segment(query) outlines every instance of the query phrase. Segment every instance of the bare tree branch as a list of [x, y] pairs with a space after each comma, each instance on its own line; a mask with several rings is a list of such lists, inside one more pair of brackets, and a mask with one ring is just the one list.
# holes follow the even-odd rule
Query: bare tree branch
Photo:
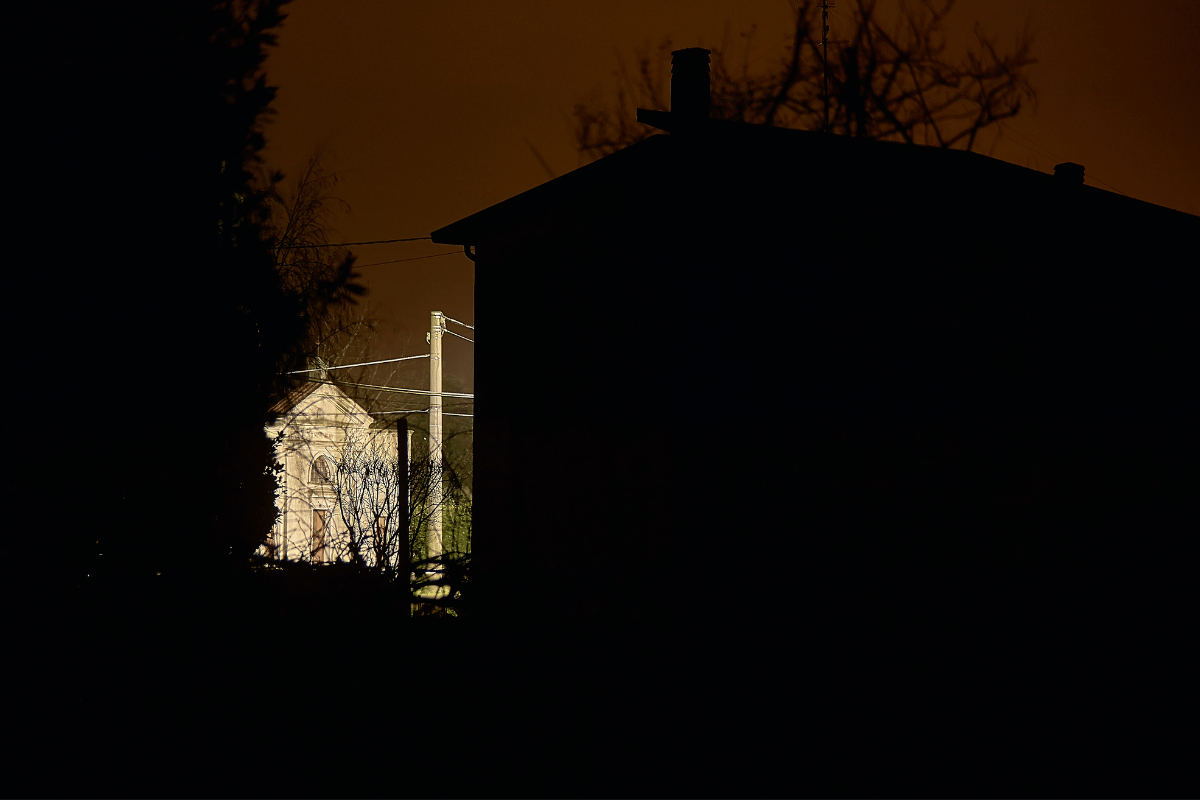
[[[1006, 52], [977, 25], [974, 45], [956, 62], [948, 57], [945, 18], [953, 11], [954, 0], [924, 0], [911, 6], [901, 2], [898, 19], [889, 31], [877, 15], [875, 0], [853, 0], [850, 27], [829, 43], [828, 72], [831, 134], [974, 150], [983, 132], [1037, 102], [1027, 72], [1036, 62], [1032, 55], [1033, 34], [1028, 26], [1016, 36], [1012, 52]], [[756, 72], [749, 56], [754, 29], [743, 34], [742, 56], [737, 61], [728, 31], [711, 55], [712, 118], [807, 130], [821, 130], [824, 125], [824, 76], [820, 7], [816, 0], [793, 0], [793, 31], [775, 64]], [[637, 67], [633, 77], [624, 57], [618, 55], [616, 99], [608, 105], [600, 101], [576, 105], [574, 138], [582, 159], [595, 160], [648, 136], [652, 131], [634, 120], [635, 107], [668, 110], [671, 40], [665, 39], [654, 49], [647, 44], [635, 51]]]

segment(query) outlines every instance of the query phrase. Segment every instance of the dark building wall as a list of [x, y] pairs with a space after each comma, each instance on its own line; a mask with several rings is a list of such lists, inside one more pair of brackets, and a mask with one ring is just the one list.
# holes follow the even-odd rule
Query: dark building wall
[[1186, 411], [1193, 399], [1184, 368], [1196, 339], [1188, 308], [1196, 280], [1177, 258], [1195, 242], [1196, 219], [982, 159], [887, 148], [813, 154], [734, 148], [699, 139], [666, 152], [634, 184], [617, 181], [478, 245], [477, 303], [491, 335], [479, 344], [480, 579], [501, 613], [529, 613], [537, 603], [553, 614], [717, 616], [752, 599], [760, 607], [803, 609], [830, 591], [870, 595], [889, 581], [957, 580], [982, 584], [1050, 571], [1092, 574], [1121, 566], [1124, 552], [1169, 552], [1177, 544], [1162, 522], [1180, 508], [1181, 469], [1192, 441]]

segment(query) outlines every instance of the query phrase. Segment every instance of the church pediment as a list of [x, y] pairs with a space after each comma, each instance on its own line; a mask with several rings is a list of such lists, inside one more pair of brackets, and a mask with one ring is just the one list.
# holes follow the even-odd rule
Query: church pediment
[[368, 427], [373, 420], [364, 408], [334, 384], [309, 382], [300, 387], [272, 409], [280, 414], [280, 422], [286, 425], [346, 427]]

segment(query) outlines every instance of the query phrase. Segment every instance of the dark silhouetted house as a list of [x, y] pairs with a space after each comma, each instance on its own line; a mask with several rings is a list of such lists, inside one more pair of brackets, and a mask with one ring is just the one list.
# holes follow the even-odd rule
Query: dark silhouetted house
[[[478, 589], [489, 614], [701, 620], [718, 618], [831, 619], [862, 605], [902, 607], [901, 597], [944, 606], [962, 604], [962, 592], [1035, 606], [1049, 593], [1117, 585], [1154, 587], [1181, 564], [1194, 530], [1195, 370], [1198, 218], [1082, 184], [1082, 167], [1065, 163], [1052, 176], [972, 153], [709, 120], [705, 102], [639, 115], [664, 132], [433, 232], [433, 241], [464, 246], [476, 261], [478, 312]], [[676, 68], [674, 94], [690, 79], [706, 86], [707, 64], [693, 77]]]

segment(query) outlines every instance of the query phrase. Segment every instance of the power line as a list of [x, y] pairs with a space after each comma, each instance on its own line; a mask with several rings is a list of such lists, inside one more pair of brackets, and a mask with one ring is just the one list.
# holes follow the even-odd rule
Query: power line
[[397, 362], [425, 358], [430, 358], [428, 353], [419, 355], [390, 359], [346, 365], [320, 367], [309, 369], [292, 371], [284, 374], [294, 374], [325, 371], [324, 370], [344, 369], [348, 368]]
[[470, 325], [449, 317], [443, 314], [442, 317], [448, 321], [453, 322], [467, 328], [474, 330], [474, 326]]
[[[280, 420], [272, 424], [280, 428], [296, 422], [303, 417], [314, 416], [321, 418], [333, 416], [350, 417], [358, 417], [363, 415], [357, 412], [341, 411], [322, 411], [312, 416], [306, 411], [291, 411], [280, 414]], [[408, 414], [428, 413], [429, 409], [408, 409], [384, 411], [366, 412], [366, 416], [375, 417], [397, 414], [403, 415]], [[466, 417], [473, 417], [473, 414], [442, 411], [443, 415]]]
[[[405, 414], [428, 413], [430, 409], [418, 409], [416, 410], [403, 410], [376, 412], [379, 417], [386, 414]], [[472, 417], [472, 418], [476, 415], [443, 411], [442, 414], [445, 416]]]
[[310, 412], [306, 406], [303, 410], [280, 413], [278, 421], [267, 426], [283, 427], [305, 418], [348, 417], [352, 418], [361, 416], [376, 417], [384, 414], [407, 413], [424, 413], [424, 410], [404, 410], [372, 412], [356, 412], [339, 410]]
[[460, 254], [460, 250], [455, 250], [446, 252], [423, 256], [406, 258], [381, 262], [373, 262], [368, 264], [358, 265], [356, 263], [355, 268], [381, 265], [399, 263], [410, 261]]
[[432, 392], [424, 390], [404, 389], [391, 387], [347, 382], [339, 385], [402, 393], [416, 394], [426, 396], [454, 397], [474, 400], [474, 395], [466, 393], [440, 392]]
[[446, 333], [452, 335], [469, 342], [474, 344], [474, 340], [456, 333], [448, 329], [443, 327], [442, 329], [443, 333]]
[[306, 249], [332, 247], [344, 247], [370, 245], [431, 240], [430, 236], [418, 237], [357, 242], [301, 245], [279, 245], [275, 249]]

